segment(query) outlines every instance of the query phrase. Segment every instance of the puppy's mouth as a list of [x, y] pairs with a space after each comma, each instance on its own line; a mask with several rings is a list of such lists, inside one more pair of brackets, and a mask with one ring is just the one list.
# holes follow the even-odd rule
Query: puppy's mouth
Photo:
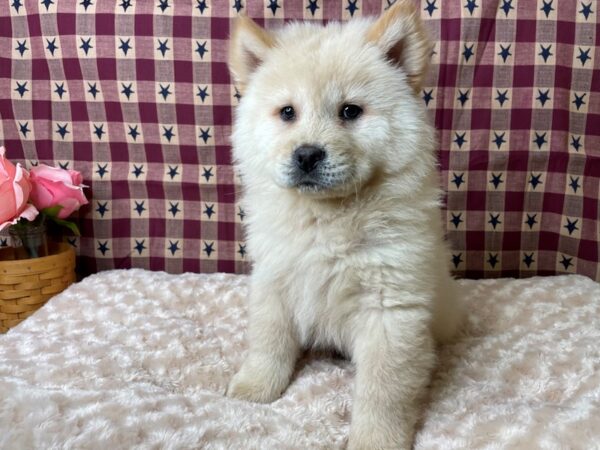
[[295, 187], [302, 193], [310, 193], [319, 192], [327, 188], [317, 181], [313, 180], [306, 180], [304, 181], [300, 181], [296, 183]]

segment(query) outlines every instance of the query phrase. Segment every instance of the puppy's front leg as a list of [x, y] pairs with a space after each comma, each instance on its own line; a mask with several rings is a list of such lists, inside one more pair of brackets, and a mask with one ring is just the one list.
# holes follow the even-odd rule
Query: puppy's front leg
[[246, 400], [265, 403], [273, 401], [278, 398], [288, 385], [299, 353], [299, 346], [291, 316], [287, 311], [279, 296], [273, 293], [273, 288], [265, 288], [255, 285], [251, 291], [249, 307], [249, 321], [248, 328], [249, 350], [245, 361], [240, 369], [230, 382], [227, 392], [228, 396]]
[[414, 437], [414, 428], [420, 412], [419, 404], [423, 398], [434, 362], [434, 346], [428, 324], [429, 312], [424, 308], [414, 307], [403, 310], [397, 307], [391, 310], [380, 310], [366, 313], [355, 339], [353, 358], [356, 365], [356, 379], [350, 438], [348, 448], [352, 450], [411, 449]]

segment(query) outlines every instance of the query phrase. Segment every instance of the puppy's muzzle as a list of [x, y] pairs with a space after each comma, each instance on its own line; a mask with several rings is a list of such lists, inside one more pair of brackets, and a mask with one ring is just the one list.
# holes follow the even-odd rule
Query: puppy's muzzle
[[295, 166], [303, 172], [308, 174], [309, 173], [316, 169], [319, 164], [326, 156], [326, 152], [321, 148], [310, 145], [302, 145], [295, 150], [292, 157]]

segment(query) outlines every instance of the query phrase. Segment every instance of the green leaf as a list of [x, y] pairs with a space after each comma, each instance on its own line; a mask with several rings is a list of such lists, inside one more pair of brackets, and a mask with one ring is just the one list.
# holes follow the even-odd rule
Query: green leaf
[[80, 236], [80, 233], [77, 226], [74, 222], [67, 221], [65, 220], [59, 219], [56, 217], [50, 216], [51, 220], [57, 224], [61, 226], [63, 226], [71, 230], [76, 236]]
[[54, 206], [42, 209], [40, 212], [49, 217], [56, 217], [60, 211], [63, 207], [62, 205], [56, 205]]

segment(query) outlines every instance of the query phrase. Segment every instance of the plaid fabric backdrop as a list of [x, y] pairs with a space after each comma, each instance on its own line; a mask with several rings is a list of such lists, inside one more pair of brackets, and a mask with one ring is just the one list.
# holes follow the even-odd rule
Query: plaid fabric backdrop
[[[229, 137], [233, 108], [239, 99], [226, 68], [226, 48], [232, 19], [241, 11], [269, 28], [282, 25], [287, 18], [323, 21], [378, 14], [392, 2], [360, 0], [147, 0], [4, 0], [0, 6], [0, 140], [7, 148], [8, 156], [29, 166], [40, 161], [83, 171], [92, 205], [80, 212], [82, 238], [69, 240], [77, 249], [85, 272], [111, 268], [139, 267], [170, 271], [246, 271], [243, 231], [244, 211], [236, 204], [238, 186], [231, 164]], [[599, 280], [600, 81], [598, 4], [594, 1], [521, 0], [421, 0], [419, 8], [435, 44], [430, 75], [421, 96], [439, 130], [441, 167], [447, 195], [446, 225], [453, 250], [452, 262], [459, 275], [472, 277], [580, 273]]]

